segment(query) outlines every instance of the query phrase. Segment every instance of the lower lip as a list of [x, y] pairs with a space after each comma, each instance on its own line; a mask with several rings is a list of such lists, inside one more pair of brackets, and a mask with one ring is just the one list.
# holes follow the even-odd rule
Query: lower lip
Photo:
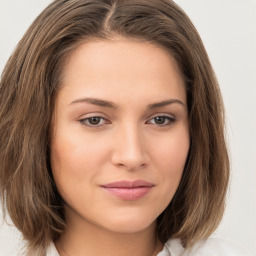
[[152, 188], [153, 187], [135, 187], [131, 188], [109, 187], [103, 187], [106, 191], [115, 196], [123, 200], [132, 201], [137, 200], [143, 197], [147, 194], [149, 193]]

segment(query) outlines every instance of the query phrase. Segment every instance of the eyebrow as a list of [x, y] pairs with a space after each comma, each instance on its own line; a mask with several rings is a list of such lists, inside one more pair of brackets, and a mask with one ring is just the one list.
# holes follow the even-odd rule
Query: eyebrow
[[108, 101], [95, 98], [80, 98], [82, 99], [78, 99], [72, 102], [71, 103], [71, 104], [80, 103], [88, 103], [99, 106], [104, 107], [115, 109], [117, 109], [118, 106], [115, 103]]
[[168, 99], [170, 100], [166, 100], [159, 102], [148, 105], [148, 109], [152, 109], [156, 108], [161, 107], [175, 103], [182, 105], [184, 108], [185, 106], [185, 105], [181, 100], [175, 99]]
[[[114, 103], [113, 102], [95, 98], [82, 98], [71, 102], [71, 106], [72, 104], [81, 103], [88, 103], [99, 106], [113, 109], [117, 109], [118, 107], [118, 105]], [[175, 99], [170, 99], [148, 105], [147, 108], [148, 109], [152, 109], [161, 107], [169, 105], [175, 103], [182, 105], [184, 108], [185, 106], [185, 105], [181, 100]]]

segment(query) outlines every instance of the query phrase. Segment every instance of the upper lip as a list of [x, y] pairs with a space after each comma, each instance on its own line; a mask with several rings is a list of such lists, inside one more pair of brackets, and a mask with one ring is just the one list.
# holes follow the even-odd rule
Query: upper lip
[[109, 188], [128, 188], [145, 187], [150, 187], [154, 186], [154, 184], [143, 180], [127, 181], [129, 180], [121, 180], [123, 181], [118, 181], [102, 185], [102, 187]]

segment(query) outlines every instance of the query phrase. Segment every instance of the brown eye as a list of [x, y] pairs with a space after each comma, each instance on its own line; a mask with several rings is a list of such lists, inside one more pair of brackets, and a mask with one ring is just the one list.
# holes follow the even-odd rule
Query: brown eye
[[161, 125], [165, 123], [166, 119], [167, 118], [163, 116], [159, 116], [154, 118], [155, 123]]
[[92, 116], [94, 117], [90, 117], [79, 120], [80, 123], [85, 126], [96, 127], [98, 127], [104, 125], [106, 122], [105, 118], [98, 116]]
[[88, 123], [90, 123], [92, 125], [98, 125], [100, 123], [101, 119], [100, 117], [90, 117], [92, 118], [88, 118]]
[[148, 123], [153, 124], [159, 126], [167, 126], [172, 124], [177, 120], [173, 117], [167, 116], [157, 116], [148, 121]]

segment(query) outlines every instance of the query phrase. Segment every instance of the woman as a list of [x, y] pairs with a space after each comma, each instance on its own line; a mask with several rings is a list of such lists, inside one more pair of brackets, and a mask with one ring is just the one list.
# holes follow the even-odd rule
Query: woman
[[142, 255], [245, 255], [240, 249], [218, 240], [207, 239], [219, 224], [223, 213], [229, 174], [229, 162], [224, 138], [223, 105], [217, 81], [199, 36], [186, 14], [173, 2], [165, 0], [110, 1], [58, 0], [49, 5], [35, 21], [26, 33], [8, 62], [2, 76], [0, 91], [0, 121], [0, 159], [1, 165], [0, 174], [2, 198], [15, 226], [20, 230], [28, 244], [26, 255]]

